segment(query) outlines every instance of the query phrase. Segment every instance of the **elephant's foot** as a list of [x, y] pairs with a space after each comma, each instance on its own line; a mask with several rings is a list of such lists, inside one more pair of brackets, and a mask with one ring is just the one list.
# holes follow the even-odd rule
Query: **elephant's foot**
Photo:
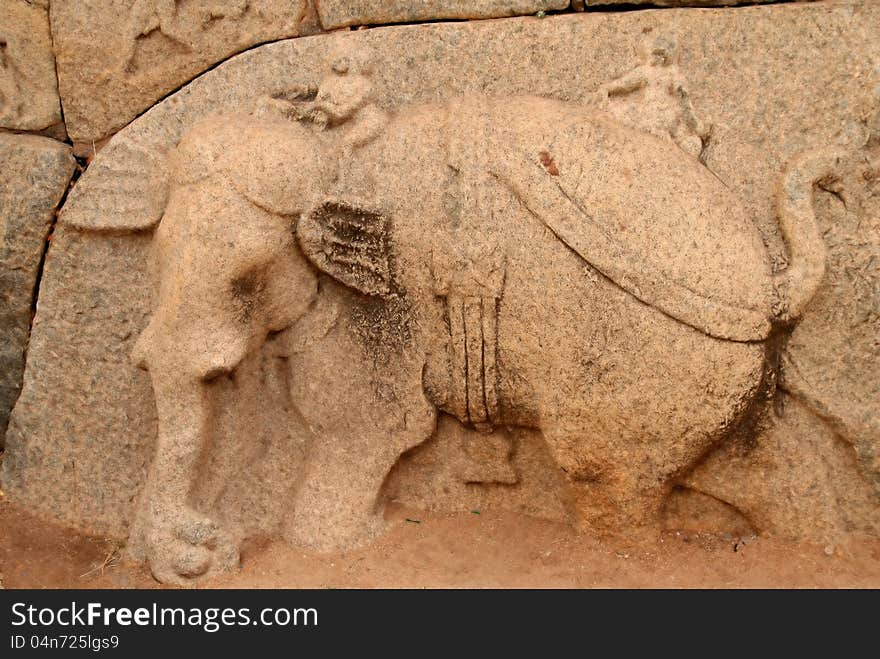
[[615, 483], [571, 481], [571, 486], [573, 493], [573, 520], [578, 530], [598, 534], [605, 537], [622, 538], [629, 540], [650, 539], [658, 537], [662, 530], [661, 510], [667, 489], [658, 487], [642, 488], [624, 479]]
[[147, 561], [154, 577], [162, 583], [185, 586], [194, 584], [198, 580], [239, 566], [238, 544], [211, 519], [189, 508], [183, 508], [178, 511], [169, 513], [155, 520], [147, 536]]
[[358, 472], [358, 466], [342, 460], [329, 460], [313, 466], [297, 494], [292, 514], [287, 521], [284, 533], [285, 538], [294, 545], [325, 552], [349, 549], [370, 543], [383, 532], [385, 525], [377, 504], [377, 500], [384, 478], [391, 466], [390, 460], [386, 465], [385, 460], [373, 462], [370, 468], [363, 467]]
[[662, 507], [670, 487], [668, 475], [653, 466], [652, 455], [633, 453], [629, 459], [621, 460], [618, 454], [618, 443], [602, 441], [602, 437], [590, 439], [589, 432], [566, 426], [564, 417], [555, 423], [548, 423], [541, 431], [557, 463], [564, 473], [570, 495], [568, 508], [569, 518], [580, 531], [602, 536], [632, 540], [659, 536], [662, 529]]
[[374, 540], [384, 532], [386, 524], [381, 515], [372, 512], [368, 513], [351, 510], [329, 510], [320, 507], [309, 510], [304, 510], [293, 515], [285, 530], [285, 539], [293, 545], [321, 552], [329, 552], [351, 549], [368, 544]]

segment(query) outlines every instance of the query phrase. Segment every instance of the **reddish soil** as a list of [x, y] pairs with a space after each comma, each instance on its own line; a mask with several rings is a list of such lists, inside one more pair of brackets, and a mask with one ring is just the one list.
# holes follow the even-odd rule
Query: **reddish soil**
[[[294, 588], [461, 587], [639, 588], [644, 587], [774, 587], [797, 588], [880, 587], [880, 539], [851, 540], [834, 547], [764, 538], [745, 539], [702, 534], [669, 532], [656, 541], [630, 546], [612, 545], [558, 524], [510, 513], [494, 512], [440, 514], [393, 508], [388, 511], [389, 531], [369, 548], [326, 556], [298, 550], [279, 542], [251, 542], [243, 549], [242, 570], [204, 583], [208, 587]], [[159, 588], [145, 568], [118, 563], [118, 542], [87, 536], [40, 520], [0, 499], [0, 578], [5, 588]]]

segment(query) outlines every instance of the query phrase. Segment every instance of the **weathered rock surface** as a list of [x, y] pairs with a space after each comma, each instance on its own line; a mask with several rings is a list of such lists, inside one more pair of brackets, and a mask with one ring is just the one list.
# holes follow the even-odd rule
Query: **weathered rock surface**
[[475, 19], [507, 17], [534, 14], [541, 11], [566, 9], [570, 0], [452, 0], [322, 0], [317, 6], [321, 25], [328, 30], [351, 26], [374, 25], [446, 19]]
[[818, 415], [799, 400], [785, 397], [783, 411], [769, 420], [752, 445], [734, 442], [723, 447], [685, 479], [690, 487], [731, 505], [759, 532], [785, 538], [808, 538], [834, 546], [849, 534], [877, 535], [880, 530], [880, 515], [877, 495], [871, 488], [868, 474], [858, 463], [852, 443], [865, 441], [864, 435], [838, 434]]
[[0, 176], [0, 300], [2, 304], [0, 312], [0, 447], [2, 447], [9, 414], [20, 392], [24, 361], [30, 328], [36, 281], [46, 242], [54, 217], [54, 212], [66, 189], [75, 166], [69, 147], [50, 139], [35, 136], [0, 134], [0, 159], [4, 164]]
[[60, 87], [68, 133], [75, 142], [90, 143], [116, 131], [166, 95], [211, 66], [235, 53], [260, 43], [299, 35], [307, 15], [307, 0], [112, 0], [99, 3], [76, 0], [54, 0], [50, 11]]
[[5, 0], [0, 7], [0, 128], [24, 130], [42, 130], [61, 121], [61, 114], [56, 77], [52, 38], [49, 27], [48, 0]]
[[[833, 2], [724, 10], [602, 13], [374, 29], [271, 44], [233, 58], [160, 104], [110, 140], [68, 198], [46, 264], [23, 390], [11, 420], [1, 482], [10, 497], [42, 513], [94, 531], [130, 537], [130, 550], [170, 582], [211, 570], [206, 546], [260, 532], [327, 549], [379, 531], [375, 512], [383, 497], [458, 509], [505, 505], [543, 516], [606, 525], [624, 510], [658, 522], [663, 497], [687, 487], [697, 494], [674, 500], [675, 513], [716, 499], [730, 507], [714, 516], [762, 532], [830, 538], [846, 532], [876, 533], [877, 363], [873, 173], [880, 48], [880, 7], [875, 3]], [[809, 250], [790, 252], [795, 274], [806, 253], [817, 293], [786, 307], [791, 294], [770, 271], [789, 272], [784, 222], [813, 215], [819, 224]], [[443, 314], [449, 312], [448, 341], [434, 340], [425, 370], [413, 347]], [[298, 291], [311, 302], [301, 319], [279, 318], [297, 305], [262, 303]], [[296, 289], [291, 269], [299, 246], [317, 283]], [[833, 171], [801, 169], [834, 146]], [[187, 436], [211, 434], [196, 464]], [[336, 198], [307, 206], [312, 184]], [[784, 391], [769, 401], [779, 357]], [[603, 229], [580, 241], [592, 212]], [[415, 249], [442, 229], [431, 255]], [[553, 192], [558, 181], [577, 212]], [[723, 231], [712, 222], [724, 203]], [[376, 257], [395, 244], [393, 259]], [[299, 215], [296, 227], [277, 223]]]
[[880, 415], [877, 404], [880, 399], [880, 110], [867, 117], [857, 140], [865, 146], [856, 151], [833, 190], [835, 194], [826, 196], [819, 212], [820, 227], [829, 250], [828, 267], [824, 284], [789, 339], [784, 357], [782, 386], [801, 400], [827, 423], [834, 432], [850, 439], [858, 462], [876, 494], [880, 497]]
[[[571, 6], [576, 10], [583, 10], [595, 7], [601, 7], [619, 5], [649, 5], [653, 7], [731, 7], [739, 5], [769, 3], [779, 2], [781, 0], [571, 0]], [[803, 0], [807, 2], [820, 0]]]

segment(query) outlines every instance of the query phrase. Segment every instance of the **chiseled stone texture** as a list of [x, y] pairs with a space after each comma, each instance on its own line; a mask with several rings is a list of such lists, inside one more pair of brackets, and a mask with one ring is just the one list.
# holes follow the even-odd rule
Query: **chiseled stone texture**
[[50, 14], [58, 67], [59, 84], [68, 134], [76, 142], [90, 143], [116, 131], [162, 98], [214, 64], [257, 44], [299, 35], [308, 16], [306, 0], [52, 0]]
[[[95, 531], [122, 536], [129, 530], [157, 438], [157, 418], [149, 376], [132, 365], [131, 352], [155, 305], [148, 227], [160, 221], [154, 207], [146, 217], [109, 217], [121, 200], [145, 195], [150, 183], [136, 174], [152, 159], [160, 176], [164, 160], [193, 126], [214, 114], [250, 109], [257, 98], [317, 88], [339, 44], [367, 48], [375, 58], [371, 80], [379, 106], [388, 111], [474, 94], [502, 97], [533, 95], [590, 106], [600, 90], [644, 65], [638, 47], [649, 33], [677, 43], [678, 68], [701, 126], [693, 130], [706, 141], [698, 157], [742, 203], [758, 228], [777, 268], [785, 263], [775, 200], [782, 171], [803, 150], [839, 145], [853, 155], [871, 148], [869, 118], [876, 107], [880, 56], [880, 7], [877, 3], [827, 2], [711, 11], [590, 12], [548, 17], [380, 28], [270, 44], [231, 59], [157, 106], [109, 141], [71, 194], [48, 255], [23, 390], [10, 423], [1, 482], [9, 497], [49, 516]], [[841, 391], [801, 391], [786, 376], [784, 384], [797, 399], [786, 416], [774, 417], [724, 449], [744, 459], [712, 458], [681, 484], [735, 506], [762, 530], [806, 534], [869, 528], [878, 511], [871, 493], [871, 449], [878, 441], [854, 422], [831, 431], [815, 418], [826, 414], [815, 398], [845, 417], [853, 399], [864, 400], [864, 411], [876, 413], [876, 346], [866, 327], [840, 348], [859, 353], [868, 381], [850, 380]], [[279, 383], [272, 360], [263, 350], [234, 378], [218, 378], [211, 393], [217, 426], [216, 450], [200, 473], [194, 497], [226, 523], [233, 520], [250, 531], [278, 533], [285, 486], [296, 472], [302, 446], [276, 429], [286, 416], [285, 389], [299, 384]], [[464, 436], [456, 421], [444, 420], [436, 437], [405, 455], [388, 480], [385, 495], [425, 504], [444, 496], [449, 507], [504, 505], [501, 490], [524, 490], [511, 497], [514, 507], [552, 518], [563, 516], [568, 500], [556, 490], [561, 478], [539, 437], [533, 432]], [[807, 308], [802, 323], [819, 313], [816, 329], [851, 303], [834, 298], [835, 280], [847, 274], [845, 265], [832, 266], [823, 302]], [[862, 249], [856, 234], [831, 250], [841, 262], [855, 258], [870, 285], [877, 286]], [[820, 330], [795, 332], [797, 353], [818, 360], [826, 346]], [[818, 209], [838, 202], [832, 189], [815, 193]], [[633, 367], [654, 381], [665, 377], [644, 360]], [[82, 231], [76, 224], [102, 229], [130, 222], [129, 231]], [[694, 134], [683, 134], [679, 146], [696, 154]], [[329, 482], [325, 494], [345, 493], [346, 482]], [[626, 116], [628, 97], [616, 94], [615, 107]], [[842, 495], [854, 502], [841, 512], [832, 500]], [[266, 396], [255, 396], [252, 382], [264, 382]], [[639, 347], [615, 355], [639, 356]], [[732, 375], [719, 364], [719, 378]]]
[[567, 9], [570, 0], [322, 0], [316, 5], [322, 27], [329, 30], [344, 27], [367, 25], [374, 25], [447, 19], [477, 19], [507, 17], [533, 14], [542, 11]]
[[75, 166], [69, 147], [53, 140], [37, 136], [0, 134], [0, 159], [4, 163], [0, 175], [0, 409], [0, 447], [2, 447], [9, 414], [19, 394], [31, 320], [33, 297], [39, 266], [56, 207], [63, 195]]
[[48, 0], [4, 0], [0, 5], [0, 127], [18, 130], [42, 130], [61, 121], [61, 114], [56, 77], [52, 38], [49, 27], [48, 10]]

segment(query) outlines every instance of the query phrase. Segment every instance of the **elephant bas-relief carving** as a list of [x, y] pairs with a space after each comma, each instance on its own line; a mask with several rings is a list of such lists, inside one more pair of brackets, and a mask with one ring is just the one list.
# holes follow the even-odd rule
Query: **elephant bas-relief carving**
[[229, 374], [269, 339], [286, 361], [295, 425], [310, 441], [283, 532], [293, 542], [327, 551], [366, 542], [382, 528], [376, 495], [399, 456], [433, 435], [440, 412], [478, 430], [519, 426], [539, 430], [574, 492], [574, 519], [600, 532], [650, 530], [675, 479], [760, 413], [774, 388], [777, 338], [794, 324], [823, 277], [825, 250], [813, 216], [812, 186], [832, 178], [838, 156], [834, 151], [806, 153], [791, 162], [779, 181], [778, 214], [791, 259], [788, 269], [773, 275], [765, 248], [742, 204], [719, 179], [674, 143], [629, 127], [598, 110], [538, 97], [467, 97], [384, 112], [372, 104], [366, 71], [343, 61], [316, 92], [265, 100], [257, 111], [216, 115], [191, 126], [172, 153], [136, 212], [119, 219], [120, 229], [154, 229], [159, 286], [151, 321], [138, 340], [133, 359], [150, 372], [159, 418], [157, 445], [129, 548], [164, 582], [185, 583], [237, 563], [239, 534], [191, 506], [191, 490], [213, 426], [207, 392], [212, 379]]

